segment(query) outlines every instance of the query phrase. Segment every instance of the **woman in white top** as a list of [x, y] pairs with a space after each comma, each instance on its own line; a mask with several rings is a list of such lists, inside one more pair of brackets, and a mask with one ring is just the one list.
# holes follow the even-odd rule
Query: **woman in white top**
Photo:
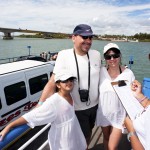
[[113, 43], [108, 43], [104, 48], [104, 57], [106, 62], [106, 66], [101, 68], [100, 75], [100, 81], [99, 90], [100, 94], [99, 99], [99, 106], [98, 106], [96, 122], [97, 126], [101, 126], [104, 138], [103, 139], [105, 150], [116, 150], [117, 148], [122, 135], [123, 123], [124, 120], [126, 115], [126, 112], [123, 106], [113, 88], [111, 85], [111, 82], [121, 80], [128, 80], [129, 85], [135, 78], [133, 72], [129, 69], [121, 65], [121, 53], [119, 49], [118, 45], [117, 45]]
[[147, 97], [143, 95], [141, 91], [142, 91], [142, 87], [140, 83], [136, 80], [135, 80], [132, 85], [132, 89], [133, 93], [136, 98], [141, 104], [143, 107], [143, 111], [136, 115], [138, 116], [132, 121], [128, 118], [130, 117], [126, 117], [125, 121], [125, 125], [129, 133], [128, 134], [128, 138], [130, 141], [133, 149], [136, 150], [150, 150], [150, 101]]
[[82, 132], [79, 124], [74, 111], [73, 100], [70, 93], [73, 88], [74, 82], [75, 77], [70, 73], [65, 70], [61, 70], [61, 72], [56, 73], [55, 78], [56, 85], [58, 89], [58, 92], [54, 94], [45, 101], [41, 106], [34, 109], [8, 125], [0, 132], [1, 139], [2, 141], [5, 136], [10, 130], [12, 128], [16, 126], [28, 123], [29, 126], [33, 128], [33, 127], [45, 124], [51, 123], [51, 128], [48, 134], [48, 138], [50, 147], [50, 150], [80, 150], [84, 150], [87, 148], [86, 143], [86, 141]]

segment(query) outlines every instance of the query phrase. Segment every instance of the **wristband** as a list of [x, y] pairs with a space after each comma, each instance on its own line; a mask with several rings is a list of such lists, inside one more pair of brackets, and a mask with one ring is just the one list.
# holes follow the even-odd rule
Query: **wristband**
[[136, 136], [137, 138], [137, 136], [136, 132], [129, 132], [127, 136], [128, 141], [130, 142], [130, 137], [132, 136]]
[[144, 96], [144, 98], [140, 99], [138, 99], [139, 103], [140, 103], [146, 99], [148, 97]]
[[38, 104], [41, 105], [44, 103], [41, 101], [39, 101]]

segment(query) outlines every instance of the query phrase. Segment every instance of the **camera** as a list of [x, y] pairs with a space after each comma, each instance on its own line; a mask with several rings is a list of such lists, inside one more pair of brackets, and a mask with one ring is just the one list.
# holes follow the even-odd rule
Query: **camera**
[[87, 102], [89, 98], [89, 90], [84, 89], [80, 90], [79, 88], [79, 93], [81, 102]]

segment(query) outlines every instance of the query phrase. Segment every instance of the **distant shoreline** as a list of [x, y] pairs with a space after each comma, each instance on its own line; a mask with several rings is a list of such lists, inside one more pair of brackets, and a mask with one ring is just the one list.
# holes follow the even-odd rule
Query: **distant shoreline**
[[[123, 40], [118, 40], [104, 39], [94, 38], [93, 40], [107, 41], [116, 42], [150, 42], [150, 39], [141, 40], [135, 41], [137, 40], [131, 40], [127, 41]], [[36, 39], [41, 38], [42, 38], [44, 37], [39, 37], [31, 36], [33, 37], [26, 36], [28, 37], [24, 36], [15, 36], [13, 37], [20, 38], [38, 38]], [[45, 39], [68, 39], [71, 37], [66, 37], [60, 38], [62, 37], [55, 37], [51, 38], [44, 38]]]
[[[119, 35], [109, 35], [101, 36], [97, 35], [97, 36], [92, 39], [94, 40], [106, 41], [119, 42], [150, 42], [150, 35], [148, 34], [145, 35], [144, 33], [145, 36], [142, 35], [144, 34], [140, 34], [140, 35], [129, 36], [121, 35], [123, 36]], [[21, 35], [15, 36], [13, 37], [26, 38], [37, 38], [52, 39], [67, 39], [71, 38], [71, 34], [57, 33], [48, 35], [45, 37], [44, 36], [39, 34], [33, 35], [27, 35], [23, 34]]]

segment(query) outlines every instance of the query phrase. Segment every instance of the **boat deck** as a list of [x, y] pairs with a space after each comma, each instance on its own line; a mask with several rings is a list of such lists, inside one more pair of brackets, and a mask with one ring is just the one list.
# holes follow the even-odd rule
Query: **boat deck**
[[[93, 130], [92, 136], [91, 139], [89, 146], [88, 145], [89, 150], [104, 150], [103, 143], [103, 137], [101, 129], [101, 127], [95, 127]], [[118, 150], [130, 150], [132, 149], [130, 144], [127, 139], [127, 134], [123, 134], [121, 141], [120, 141]], [[49, 150], [49, 145], [48, 145], [42, 150]]]

